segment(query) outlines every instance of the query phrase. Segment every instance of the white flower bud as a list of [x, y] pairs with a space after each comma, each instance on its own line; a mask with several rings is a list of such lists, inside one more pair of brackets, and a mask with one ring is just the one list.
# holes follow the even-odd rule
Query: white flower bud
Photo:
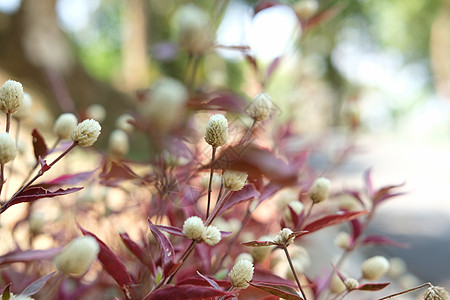
[[221, 234], [219, 229], [215, 226], [207, 226], [202, 234], [202, 240], [207, 244], [213, 246], [219, 243], [221, 239]]
[[359, 284], [358, 280], [354, 279], [349, 277], [349, 278], [346, 279], [344, 283], [347, 289], [348, 290], [350, 291], [356, 289], [359, 285]]
[[315, 181], [309, 190], [308, 193], [309, 198], [314, 202], [312, 203], [318, 203], [323, 201], [327, 199], [329, 195], [330, 187], [330, 180], [326, 178], [322, 177], [319, 178], [315, 180]]
[[108, 148], [110, 152], [111, 153], [115, 155], [122, 156], [127, 154], [129, 150], [129, 143], [127, 134], [123, 131], [119, 129], [117, 129], [110, 133], [108, 144]]
[[31, 95], [25, 92], [24, 91], [24, 96], [22, 104], [18, 109], [13, 115], [14, 118], [19, 119], [24, 119], [30, 116], [31, 114], [31, 110], [33, 102], [32, 99]]
[[0, 89], [0, 110], [6, 113], [14, 114], [22, 104], [24, 96], [23, 88], [21, 83], [13, 80], [7, 80]]
[[288, 245], [294, 241], [293, 237], [289, 237], [293, 232], [291, 229], [287, 228], [283, 228], [274, 239], [274, 242], [280, 245]]
[[249, 253], [244, 252], [242, 253], [241, 253], [236, 257], [235, 262], [237, 262], [241, 260], [247, 260], [251, 262], [252, 264], [254, 261], [254, 260], [253, 256]]
[[4, 164], [14, 159], [16, 155], [16, 145], [15, 140], [11, 137], [9, 133], [5, 132], [1, 132], [3, 133], [0, 133], [0, 164]]
[[29, 221], [29, 225], [31, 232], [35, 233], [36, 234], [41, 232], [43, 227], [44, 226], [46, 221], [45, 219], [45, 215], [40, 211], [33, 211], [30, 216]]
[[89, 119], [94, 119], [98, 121], [98, 122], [102, 122], [105, 120], [106, 116], [106, 110], [102, 105], [98, 104], [91, 104], [86, 110], [86, 114]]
[[241, 190], [244, 186], [246, 182], [248, 174], [244, 172], [229, 170], [224, 171], [224, 172], [222, 176], [222, 181], [225, 188], [231, 191], [237, 191]]
[[77, 122], [78, 122], [77, 118], [74, 114], [70, 113], [64, 113], [59, 116], [55, 122], [53, 130], [56, 135], [62, 140], [70, 139], [72, 135], [73, 131], [73, 129], [77, 126]]
[[331, 292], [335, 294], [339, 294], [343, 292], [347, 288], [343, 281], [341, 279], [337, 274], [333, 274], [331, 278], [330, 287]]
[[130, 121], [134, 121], [134, 119], [131, 115], [127, 114], [123, 114], [117, 118], [115, 124], [117, 128], [122, 130], [127, 133], [130, 134], [134, 131], [134, 126], [128, 122]]
[[247, 109], [247, 113], [251, 116], [250, 117], [256, 121], [262, 121], [268, 118], [270, 114], [272, 107], [272, 101], [269, 95], [263, 92], [262, 92], [255, 97]]
[[99, 252], [99, 246], [97, 242], [94, 237], [88, 236], [83, 236], [75, 239], [66, 246], [55, 258], [54, 262], [56, 266], [59, 271], [65, 274], [70, 275], [77, 277], [83, 275], [87, 271]]
[[364, 261], [361, 267], [362, 271], [363, 277], [364, 278], [368, 280], [376, 280], [382, 276], [388, 271], [389, 267], [389, 262], [385, 257], [381, 256], [374, 256]]
[[351, 238], [349, 234], [345, 232], [339, 232], [337, 236], [335, 237], [334, 241], [335, 245], [342, 249], [347, 250], [350, 246], [351, 242]]
[[289, 202], [286, 208], [285, 208], [283, 216], [286, 221], [288, 222], [292, 222], [292, 216], [291, 211], [289, 208], [289, 207], [298, 215], [303, 211], [304, 207], [303, 203], [299, 201], [292, 201], [290, 202]]
[[149, 94], [149, 99], [143, 103], [142, 111], [149, 121], [150, 125], [157, 129], [162, 133], [168, 132], [179, 124], [184, 111], [185, 104], [188, 98], [188, 92], [184, 85], [178, 80], [170, 78], [163, 78], [155, 83]]
[[179, 41], [182, 46], [187, 48], [192, 53], [203, 53], [213, 42], [213, 36], [210, 29], [211, 27], [208, 14], [194, 4], [188, 4], [183, 6], [176, 12], [175, 17], [176, 25], [177, 23]]
[[437, 286], [432, 286], [427, 289], [423, 297], [424, 300], [449, 300], [450, 298], [450, 297], [448, 293], [444, 288]]
[[99, 123], [95, 120], [91, 119], [87, 119], [77, 125], [73, 130], [72, 136], [72, 140], [82, 147], [92, 146], [98, 138], [101, 131], [101, 127]]
[[206, 126], [205, 141], [212, 146], [216, 148], [222, 146], [227, 142], [228, 138], [228, 122], [224, 115], [220, 114], [216, 114], [211, 116]]
[[10, 293], [9, 300], [34, 300], [34, 298], [22, 295], [15, 295], [12, 293]]
[[306, 20], [308, 19], [317, 13], [319, 6], [319, 4], [317, 0], [301, 0], [296, 3], [294, 7], [294, 10], [296, 14], [300, 20]]
[[228, 276], [233, 287], [239, 289], [244, 289], [248, 287], [249, 286], [248, 282], [252, 280], [253, 276], [254, 269], [253, 265], [250, 261], [243, 259], [245, 260], [240, 260], [236, 263], [228, 274]]
[[193, 240], [197, 240], [201, 239], [203, 234], [205, 231], [205, 227], [203, 222], [202, 219], [196, 216], [192, 216], [185, 220], [183, 227], [183, 232], [186, 237]]

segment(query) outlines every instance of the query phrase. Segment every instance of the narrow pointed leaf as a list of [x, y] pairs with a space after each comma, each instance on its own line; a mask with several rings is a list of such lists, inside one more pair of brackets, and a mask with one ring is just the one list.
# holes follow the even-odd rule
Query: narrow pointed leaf
[[67, 185], [74, 185], [87, 180], [92, 176], [97, 169], [96, 169], [92, 171], [82, 172], [74, 174], [69, 174], [63, 175], [57, 178], [47, 182], [40, 184], [40, 186], [47, 188], [52, 186]]
[[36, 162], [38, 162], [40, 157], [44, 158], [48, 153], [48, 149], [47, 147], [44, 139], [37, 129], [32, 130], [32, 142], [34, 151], [34, 155], [36, 159]]
[[[179, 281], [177, 281], [177, 286], [186, 285], [208, 286], [212, 285], [204, 279], [197, 276], [193, 276], [183, 279]], [[231, 284], [229, 280], [224, 280], [214, 279], [214, 282], [220, 287], [227, 289], [231, 287]]]
[[183, 237], [185, 237], [185, 236], [182, 230], [179, 228], [173, 226], [163, 225], [153, 225], [156, 227], [160, 230], [167, 232], [171, 234]]
[[214, 288], [217, 290], [220, 290], [220, 287], [219, 286], [214, 280], [207, 277], [203, 275], [198, 271], [197, 270], [197, 274], [206, 281]]
[[154, 225], [148, 218], [149, 227], [157, 242], [160, 249], [161, 256], [161, 260], [164, 268], [164, 273], [166, 277], [170, 275], [176, 266], [174, 262], [174, 256], [175, 254], [174, 249], [171, 243], [164, 234], [160, 231], [156, 225]]
[[28, 297], [33, 295], [37, 293], [46, 283], [56, 272], [52, 272], [48, 274], [33, 282], [25, 288], [21, 294], [19, 295]]
[[129, 273], [128, 273], [124, 264], [110, 249], [107, 245], [94, 234], [88, 231], [83, 228], [77, 222], [77, 226], [80, 230], [85, 236], [91, 236], [95, 238], [100, 246], [100, 250], [98, 254], [98, 258], [106, 272], [115, 280], [123, 291], [126, 299], [131, 299], [130, 291], [130, 287], [133, 282]]
[[234, 191], [224, 205], [219, 214], [220, 214], [231, 208], [233, 206], [246, 201], [249, 201], [255, 198], [260, 196], [260, 193], [255, 188], [252, 184], [247, 184], [249, 185], [244, 186], [242, 190], [235, 192]]
[[54, 248], [43, 250], [35, 250], [15, 251], [9, 252], [4, 255], [0, 256], [0, 266], [3, 265], [12, 263], [17, 262], [27, 262], [43, 260], [47, 260], [51, 259], [61, 251], [61, 248]]
[[207, 286], [202, 286], [186, 284], [185, 285], [167, 286], [156, 290], [144, 298], [144, 300], [156, 300], [169, 299], [173, 300], [196, 299], [200, 299], [216, 297], [233, 295], [233, 293], [217, 290], [215, 288]]
[[121, 233], [119, 234], [123, 242], [129, 251], [135, 255], [145, 266], [147, 266], [154, 276], [156, 276], [156, 268], [152, 259], [148, 252], [144, 250], [141, 246], [132, 240], [127, 233]]
[[266, 283], [259, 283], [249, 282], [250, 285], [260, 290], [276, 296], [287, 300], [302, 300], [303, 298], [299, 296], [299, 295], [295, 289], [289, 286], [283, 285], [278, 285]]
[[335, 214], [326, 216], [317, 220], [312, 222], [305, 226], [304, 230], [309, 232], [305, 234], [309, 234], [324, 228], [353, 220], [363, 215], [367, 214], [367, 211], [359, 211], [355, 212], [339, 212]]
[[391, 283], [365, 283], [367, 284], [363, 284], [358, 287], [357, 286], [357, 290], [366, 291], [378, 291], [383, 289]]
[[363, 244], [368, 245], [366, 244], [380, 245], [395, 246], [393, 247], [407, 248], [410, 246], [409, 245], [405, 243], [398, 242], [388, 237], [380, 235], [374, 235], [369, 235], [364, 238], [362, 242]]
[[265, 247], [269, 246], [278, 245], [272, 241], [258, 241], [254, 240], [256, 241], [252, 241], [241, 243], [242, 245], [250, 247]]

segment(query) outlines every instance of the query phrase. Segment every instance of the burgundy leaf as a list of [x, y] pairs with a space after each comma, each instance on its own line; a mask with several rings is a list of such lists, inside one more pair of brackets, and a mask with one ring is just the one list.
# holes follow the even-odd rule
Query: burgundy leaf
[[366, 291], [378, 291], [383, 289], [391, 283], [365, 283], [367, 284], [363, 284], [356, 288], [357, 290]]
[[39, 185], [47, 188], [52, 186], [63, 185], [74, 185], [87, 180], [94, 174], [96, 170], [92, 170], [94, 171], [82, 172], [74, 174], [69, 174], [63, 175], [57, 178], [47, 182], [41, 184]]
[[220, 214], [234, 206], [240, 203], [251, 200], [259, 196], [260, 194], [255, 188], [252, 184], [248, 184], [242, 188], [244, 189], [239, 190], [241, 191], [233, 192], [224, 205], [219, 213]]
[[44, 139], [37, 129], [32, 130], [32, 142], [34, 150], [34, 155], [36, 159], [36, 161], [39, 161], [39, 157], [40, 157], [44, 158], [48, 153], [48, 149], [47, 147]]
[[185, 236], [182, 230], [179, 228], [173, 226], [163, 225], [153, 225], [156, 227], [160, 230], [167, 232], [171, 234], [183, 237], [185, 237]]
[[338, 4], [330, 7], [318, 13], [307, 20], [303, 23], [302, 30], [305, 32], [326, 21], [331, 19], [344, 9], [343, 5]]
[[217, 290], [220, 290], [219, 284], [214, 281], [214, 280], [207, 277], [203, 275], [198, 271], [197, 270], [197, 274], [206, 281], [214, 288]]
[[259, 283], [249, 282], [250, 285], [258, 289], [268, 293], [287, 300], [300, 300], [304, 298], [300, 297], [295, 289], [289, 286], [285, 285], [274, 284], [266, 283]]
[[361, 222], [357, 219], [353, 219], [351, 222], [352, 231], [352, 235], [353, 241], [355, 240], [361, 235], [362, 231], [362, 227]]
[[169, 285], [162, 288], [156, 290], [144, 298], [144, 300], [158, 300], [169, 299], [173, 300], [196, 299], [201, 299], [214, 297], [225, 296], [233, 295], [233, 293], [217, 290], [214, 288], [207, 286], [202, 286], [187, 284], [182, 285], [170, 286]]
[[53, 192], [47, 190], [40, 187], [33, 187], [27, 189], [11, 199], [0, 208], [0, 213], [2, 213], [8, 208], [19, 203], [30, 202], [40, 199], [45, 198], [50, 198], [58, 196], [70, 194], [78, 191], [84, 188], [82, 187], [78, 187], [65, 189], [59, 189]]
[[271, 241], [251, 241], [247, 242], [241, 243], [242, 245], [250, 247], [265, 247], [269, 246], [278, 245], [275, 242]]
[[347, 222], [357, 218], [363, 215], [367, 214], [367, 211], [359, 211], [355, 212], [338, 212], [335, 214], [326, 216], [322, 218], [312, 222], [305, 226], [304, 230], [309, 232], [305, 234], [309, 234], [324, 228], [345, 222]]
[[336, 273], [343, 283], [345, 283], [346, 279], [347, 279], [346, 276], [345, 276], [340, 272], [338, 271], [336, 267], [332, 264], [332, 267], [335, 273]]
[[268, 8], [278, 5], [279, 3], [276, 1], [262, 0], [256, 5], [254, 9], [254, 13], [255, 15], [261, 11]]
[[403, 248], [407, 248], [410, 246], [407, 244], [398, 242], [388, 237], [374, 234], [375, 235], [370, 235], [366, 236], [362, 242], [363, 244], [368, 245], [366, 244], [383, 245], [398, 247]]
[[61, 248], [50, 248], [52, 249], [40, 250], [28, 250], [22, 251], [18, 250], [10, 252], [0, 256], [0, 265], [10, 264], [16, 262], [28, 262], [51, 259], [57, 254], [61, 251]]
[[88, 231], [83, 228], [77, 222], [77, 226], [85, 236], [87, 235], [95, 238], [100, 246], [100, 250], [98, 254], [98, 258], [103, 266], [105, 270], [119, 285], [123, 291], [126, 299], [131, 299], [130, 291], [130, 287], [133, 282], [129, 273], [128, 273], [124, 264], [110, 249], [109, 247], [94, 234]]
[[169, 276], [174, 267], [174, 256], [175, 254], [174, 249], [171, 243], [164, 234], [160, 231], [156, 225], [154, 225], [148, 218], [148, 221], [150, 229], [156, 240], [160, 249], [161, 255], [162, 264], [163, 264], [166, 277]]
[[41, 173], [42, 174], [43, 174], [51, 168], [46, 162], [46, 160], [44, 160], [40, 157], [38, 158], [39, 164], [41, 167], [40, 171]]
[[281, 190], [282, 187], [283, 186], [274, 182], [270, 182], [265, 186], [259, 198], [259, 204], [272, 196], [277, 192]]
[[220, 231], [222, 239], [224, 237], [226, 237], [232, 234], [233, 232], [224, 231]]
[[129, 167], [123, 163], [116, 161], [106, 161], [104, 164], [102, 171], [99, 176], [102, 180], [103, 185], [108, 183], [108, 181], [113, 181], [116, 179], [125, 180], [138, 178], [139, 176], [132, 171], [130, 167]]
[[48, 274], [33, 282], [26, 287], [20, 295], [23, 296], [27, 296], [25, 297], [31, 296], [37, 293], [56, 272], [56, 271], [53, 272]]
[[245, 57], [248, 62], [249, 62], [252, 67], [253, 70], [257, 75], [258, 71], [258, 65], [256, 60], [255, 57], [252, 56], [247, 54], [246, 53]]
[[278, 276], [274, 274], [270, 271], [266, 269], [256, 268], [255, 268], [253, 277], [252, 282], [256, 283], [261, 282], [274, 284], [281, 285], [285, 285], [289, 286], [296, 287], [295, 283], [291, 281]]
[[119, 234], [127, 249], [132, 253], [146, 266], [147, 266], [154, 276], [156, 276], [156, 268], [152, 259], [148, 253], [138, 244], [136, 243], [132, 240], [131, 239], [127, 233], [121, 233]]
[[360, 195], [359, 192], [351, 190], [346, 190], [341, 194], [347, 194], [355, 198], [362, 206], [364, 208], [366, 207], [365, 204]]
[[247, 104], [246, 100], [240, 95], [228, 92], [221, 92], [209, 101], [206, 103], [206, 108], [210, 110], [222, 110], [232, 112], [241, 113]]

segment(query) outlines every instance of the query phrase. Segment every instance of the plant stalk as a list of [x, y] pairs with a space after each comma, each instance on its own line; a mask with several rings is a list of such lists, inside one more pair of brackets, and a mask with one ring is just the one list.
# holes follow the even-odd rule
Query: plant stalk
[[307, 300], [306, 296], [303, 290], [299, 280], [292, 262], [288, 251], [286, 245], [285, 245], [282, 247], [284, 251], [290, 266], [292, 272], [296, 281], [298, 287], [301, 293], [304, 300]]
[[211, 166], [209, 182], [208, 189], [207, 209], [206, 212], [206, 218], [207, 220], [209, 216], [210, 206], [211, 197], [212, 189], [212, 184], [214, 169], [214, 164], [217, 147], [212, 147], [212, 153]]

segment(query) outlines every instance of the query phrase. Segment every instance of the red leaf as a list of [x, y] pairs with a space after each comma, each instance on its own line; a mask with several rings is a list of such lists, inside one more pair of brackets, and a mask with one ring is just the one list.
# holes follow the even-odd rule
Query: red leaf
[[[203, 279], [196, 276], [195, 277], [191, 277], [183, 279], [177, 282], [177, 286], [186, 285], [208, 286], [212, 285], [211, 284]], [[214, 279], [214, 282], [219, 286], [227, 289], [231, 287], [231, 284], [229, 280], [222, 280]]]
[[247, 104], [246, 100], [240, 95], [228, 92], [221, 92], [212, 99], [206, 103], [206, 109], [213, 110], [222, 110], [232, 112], [241, 113]]
[[241, 243], [242, 245], [250, 247], [264, 247], [277, 245], [275, 242], [271, 241], [248, 241], [250, 242], [245, 242]]
[[367, 214], [367, 211], [360, 211], [356, 212], [339, 212], [333, 215], [329, 215], [317, 220], [312, 222], [305, 226], [304, 230], [309, 232], [305, 233], [305, 234], [309, 234], [329, 226], [331, 226], [345, 222], [350, 221], [359, 217], [363, 215]]
[[198, 271], [197, 270], [197, 274], [206, 281], [214, 288], [217, 290], [220, 290], [220, 287], [219, 286], [214, 280], [207, 277], [203, 275]]
[[160, 231], [156, 225], [154, 225], [148, 218], [149, 227], [157, 242], [160, 249], [162, 263], [164, 268], [166, 278], [168, 275], [169, 277], [174, 265], [174, 249], [171, 243], [164, 234]]
[[260, 290], [287, 300], [302, 300], [303, 298], [299, 296], [296, 290], [290, 286], [273, 284], [267, 283], [259, 283], [249, 282], [250, 285]]
[[52, 248], [45, 250], [38, 250], [14, 251], [7, 253], [4, 255], [0, 256], [0, 265], [4, 265], [16, 262], [28, 262], [44, 260], [52, 259], [56, 255], [61, 251], [61, 248]]
[[163, 225], [153, 225], [156, 227], [160, 230], [167, 232], [171, 234], [183, 237], [185, 237], [185, 236], [182, 230], [179, 228], [173, 226]]
[[87, 180], [93, 175], [96, 170], [92, 170], [94, 171], [82, 172], [74, 174], [69, 174], [63, 175], [57, 178], [47, 182], [40, 184], [40, 186], [48, 188], [49, 187], [58, 185], [74, 185]]
[[196, 285], [184, 284], [185, 285], [167, 286], [156, 290], [144, 298], [144, 300], [160, 300], [169, 299], [173, 300], [194, 299], [201, 299], [222, 296], [226, 296], [233, 295], [233, 293], [217, 290], [214, 288], [207, 286], [200, 286]]
[[33, 187], [27, 189], [11, 199], [0, 208], [0, 214], [4, 212], [8, 208], [19, 203], [30, 202], [43, 198], [50, 198], [54, 197], [68, 194], [76, 192], [84, 188], [79, 187], [64, 189], [59, 189], [53, 192], [44, 189], [40, 187]]
[[253, 277], [252, 282], [257, 283], [259, 282], [268, 283], [280, 285], [285, 285], [289, 286], [296, 287], [296, 284], [291, 281], [278, 276], [273, 274], [274, 273], [270, 271], [265, 269], [255, 268], [254, 274]]
[[125, 266], [121, 260], [111, 251], [109, 247], [94, 234], [88, 231], [83, 228], [77, 222], [77, 226], [85, 236], [88, 235], [94, 237], [97, 241], [100, 247], [100, 250], [98, 254], [98, 258], [102, 264], [105, 270], [119, 285], [123, 291], [126, 299], [131, 299], [130, 291], [130, 287], [133, 282], [130, 275], [127, 271]]
[[115, 161], [105, 161], [102, 171], [99, 175], [102, 184], [109, 185], [110, 181], [115, 185], [114, 180], [118, 179], [121, 180], [134, 179], [140, 177], [132, 171], [130, 167], [129, 167], [123, 163]]
[[388, 237], [383, 236], [379, 235], [370, 235], [366, 236], [362, 242], [362, 243], [366, 245], [368, 244], [381, 245], [385, 245], [403, 248], [407, 248], [410, 246], [407, 244], [398, 242]]
[[362, 232], [362, 227], [361, 223], [358, 219], [354, 219], [351, 221], [352, 233], [352, 238], [354, 242], [361, 234]]
[[363, 284], [356, 288], [357, 290], [366, 291], [378, 291], [383, 289], [391, 283], [365, 283], [367, 284]]
[[236, 192], [233, 192], [229, 198], [224, 205], [219, 213], [220, 214], [234, 206], [245, 201], [249, 201], [261, 195], [260, 194], [255, 188], [252, 184], [247, 184], [247, 185], [243, 187], [244, 188]]
[[45, 284], [56, 272], [52, 272], [44, 276], [28, 285], [23, 291], [20, 295], [26, 297], [31, 296], [37, 293]]
[[32, 142], [34, 150], [34, 155], [36, 159], [36, 161], [39, 161], [39, 157], [40, 157], [44, 158], [48, 153], [48, 149], [47, 147], [44, 139], [37, 129], [32, 130]]
[[152, 259], [149, 253], [150, 252], [145, 251], [140, 245], [136, 243], [129, 237], [127, 233], [121, 233], [119, 234], [127, 249], [132, 253], [146, 266], [147, 266], [154, 276], [156, 276], [156, 268]]

